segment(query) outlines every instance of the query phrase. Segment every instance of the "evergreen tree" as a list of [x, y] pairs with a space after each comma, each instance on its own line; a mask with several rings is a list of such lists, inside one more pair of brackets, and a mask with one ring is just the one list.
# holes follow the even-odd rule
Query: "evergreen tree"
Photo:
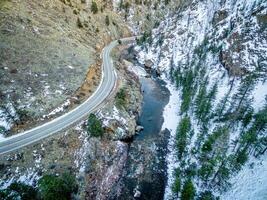
[[103, 127], [102, 129], [102, 124], [100, 120], [95, 116], [97, 115], [91, 114], [90, 114], [88, 119], [87, 126], [88, 126], [87, 130], [90, 135], [91, 133], [91, 136], [95, 137], [99, 137], [103, 135], [104, 131]]
[[253, 122], [251, 126], [245, 133], [241, 135], [240, 139], [240, 143], [238, 149], [238, 151], [241, 151], [241, 149], [247, 149], [251, 150], [255, 149], [256, 150], [256, 154], [263, 151], [264, 153], [265, 151], [266, 145], [267, 142], [265, 138], [266, 137], [267, 121], [267, 102], [265, 106], [265, 107], [254, 115], [253, 118]]
[[203, 163], [198, 171], [198, 176], [205, 182], [207, 182], [208, 178], [213, 174], [214, 170], [214, 169], [216, 162], [214, 159], [210, 159], [208, 160], [204, 163]]
[[59, 200], [59, 199], [63, 200], [67, 200], [72, 199], [71, 197], [73, 193], [77, 193], [78, 189], [78, 186], [76, 182], [75, 177], [69, 174], [65, 174], [59, 177], [52, 175], [46, 175], [41, 178], [38, 182], [38, 184], [41, 196], [41, 199], [46, 200]]
[[3, 200], [14, 200], [18, 199], [25, 200], [34, 200], [38, 199], [38, 194], [37, 190], [33, 187], [19, 182], [15, 182], [5, 189], [1, 190], [0, 191], [0, 199]]
[[172, 191], [176, 194], [178, 195], [179, 191], [180, 193], [181, 187], [181, 180], [179, 176], [177, 176], [176, 175], [175, 180], [172, 187]]
[[214, 101], [216, 93], [217, 93], [217, 84], [216, 82], [208, 93], [207, 92], [206, 88], [207, 82], [206, 80], [201, 87], [195, 101], [195, 113], [199, 121], [200, 121], [206, 126], [207, 126], [206, 124], [209, 120], [211, 116], [210, 115], [210, 114], [212, 110], [212, 102]]
[[226, 95], [224, 97], [219, 104], [216, 110], [216, 114], [218, 117], [218, 119], [221, 119], [221, 115], [222, 116], [224, 111], [225, 111], [227, 103], [229, 102], [229, 98], [231, 93], [233, 89], [235, 78], [235, 76], [230, 82], [230, 88]]
[[195, 188], [191, 180], [187, 180], [184, 185], [181, 193], [181, 200], [194, 200], [195, 196], [196, 193]]
[[185, 151], [187, 143], [187, 141], [189, 137], [189, 133], [191, 128], [191, 124], [190, 119], [189, 117], [185, 117], [183, 118], [182, 118], [177, 128], [176, 133], [176, 143], [178, 154], [178, 158], [181, 159]]
[[254, 75], [250, 75], [244, 78], [243, 78], [237, 92], [233, 97], [232, 102], [232, 108], [231, 106], [230, 110], [234, 110], [235, 112], [239, 112], [239, 110], [244, 101], [249, 97], [250, 93], [254, 88], [256, 81], [256, 77]]
[[185, 74], [181, 81], [182, 85], [182, 97], [181, 110], [180, 108], [182, 114], [183, 113], [187, 112], [190, 106], [191, 102], [194, 92], [194, 74], [192, 69], [190, 68], [184, 72]]

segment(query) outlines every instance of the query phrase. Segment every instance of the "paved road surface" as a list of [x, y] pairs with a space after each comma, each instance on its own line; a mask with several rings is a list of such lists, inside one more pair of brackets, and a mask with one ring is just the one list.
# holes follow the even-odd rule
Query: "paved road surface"
[[[100, 84], [97, 89], [92, 96], [88, 98], [85, 102], [73, 110], [45, 124], [14, 136], [5, 138], [0, 144], [0, 155], [20, 148], [38, 141], [47, 137], [63, 129], [80, 120], [91, 112], [98, 108], [109, 95], [112, 91], [116, 84], [117, 77], [110, 55], [111, 50], [117, 45], [118, 45], [118, 41], [113, 41], [107, 46], [103, 49], [102, 54], [103, 63], [102, 68], [102, 78]], [[127, 38], [121, 39], [122, 42], [134, 40], [134, 37]]]

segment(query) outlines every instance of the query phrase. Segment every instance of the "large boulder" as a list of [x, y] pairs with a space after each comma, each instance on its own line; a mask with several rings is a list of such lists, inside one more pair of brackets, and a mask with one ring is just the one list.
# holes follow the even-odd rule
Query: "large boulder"
[[215, 12], [212, 22], [214, 26], [215, 25], [220, 22], [227, 18], [229, 14], [227, 10], [220, 10], [218, 11]]
[[143, 130], [145, 128], [142, 126], [136, 126], [135, 130], [137, 131], [135, 132], [139, 132]]
[[154, 64], [150, 59], [149, 60], [145, 60], [144, 66], [149, 69], [151, 69]]

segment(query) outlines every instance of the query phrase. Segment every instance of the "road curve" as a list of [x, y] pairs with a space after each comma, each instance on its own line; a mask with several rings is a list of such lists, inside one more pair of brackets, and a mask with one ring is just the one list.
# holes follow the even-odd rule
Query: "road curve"
[[[118, 41], [116, 39], [103, 49], [102, 54], [102, 58], [103, 62], [102, 67], [102, 76], [101, 81], [96, 91], [83, 103], [76, 108], [65, 114], [49, 122], [37, 127], [19, 134], [6, 138], [0, 142], [0, 155], [13, 151], [33, 143], [45, 138], [67, 127], [80, 120], [91, 112], [98, 108], [103, 101], [107, 98], [112, 91], [116, 84], [117, 76], [114, 68], [113, 67], [113, 63], [110, 57], [110, 53], [113, 48], [118, 45]], [[135, 39], [135, 37], [130, 37], [121, 39], [122, 42], [131, 41]]]

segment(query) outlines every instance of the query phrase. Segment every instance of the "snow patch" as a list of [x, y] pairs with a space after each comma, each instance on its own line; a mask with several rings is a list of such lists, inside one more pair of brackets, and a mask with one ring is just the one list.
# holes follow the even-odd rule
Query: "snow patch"
[[171, 199], [171, 188], [174, 181], [174, 177], [172, 175], [174, 170], [177, 166], [177, 158], [176, 153], [173, 149], [175, 144], [175, 140], [176, 130], [180, 117], [179, 116], [179, 111], [180, 105], [179, 98], [177, 98], [181, 95], [179, 93], [170, 81], [165, 77], [164, 80], [167, 84], [166, 86], [170, 92], [170, 98], [168, 103], [165, 107], [163, 113], [164, 122], [162, 126], [162, 130], [167, 129], [170, 131], [170, 136], [168, 144], [168, 149], [170, 153], [167, 155], [167, 159], [166, 159], [168, 164], [167, 167], [167, 171], [168, 177], [167, 186], [166, 186], [164, 199], [166, 200]]
[[267, 198], [267, 155], [265, 155], [265, 156], [259, 159], [252, 158], [249, 164], [246, 164], [244, 168], [235, 176], [229, 181], [232, 183], [232, 188], [224, 194], [222, 195], [221, 199], [226, 200], [266, 200]]
[[136, 66], [130, 65], [129, 64], [128, 69], [131, 73], [132, 72], [139, 77], [143, 77], [147, 75], [146, 71], [142, 68], [140, 66]]
[[253, 103], [253, 105], [252, 105], [256, 112], [257, 111], [262, 107], [262, 105], [266, 104], [265, 103], [265, 98], [267, 98], [267, 81], [265, 82], [261, 82], [256, 85], [254, 91], [252, 93], [252, 97], [254, 98]]
[[43, 115], [43, 118], [50, 117], [60, 112], [63, 112], [66, 107], [68, 107], [70, 104], [71, 103], [69, 99], [67, 99], [63, 104], [55, 109], [47, 115]]

